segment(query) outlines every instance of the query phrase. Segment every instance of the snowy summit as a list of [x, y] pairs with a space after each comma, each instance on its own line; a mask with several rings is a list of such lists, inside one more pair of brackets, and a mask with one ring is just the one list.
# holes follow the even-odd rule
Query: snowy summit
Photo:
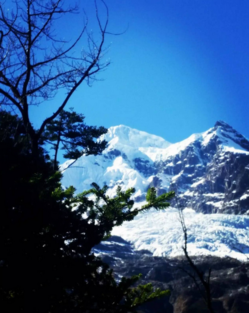
[[[74, 185], [79, 193], [90, 188], [92, 182], [96, 182], [100, 186], [109, 185], [109, 195], [114, 197], [118, 184], [125, 190], [134, 186], [136, 190], [134, 198], [137, 203], [144, 201], [147, 189], [152, 186], [156, 188], [158, 194], [171, 190], [175, 191], [176, 195], [171, 204], [174, 208], [192, 208], [186, 214], [186, 219], [190, 218], [189, 226], [191, 245], [191, 250], [193, 254], [233, 255], [238, 258], [242, 257], [241, 252], [236, 251], [236, 247], [249, 255], [248, 247], [249, 243], [249, 217], [240, 214], [249, 214], [249, 141], [225, 122], [219, 121], [214, 127], [200, 134], [194, 134], [181, 142], [172, 144], [160, 137], [122, 125], [111, 127], [102, 138], [108, 141], [108, 147], [100, 156], [83, 156], [76, 161], [73, 166], [66, 169], [71, 160], [66, 162], [60, 166], [63, 173], [62, 185], [67, 186]], [[181, 233], [175, 211], [171, 209], [166, 212], [149, 212], [136, 218], [133, 222], [126, 223], [118, 230], [114, 229], [115, 234], [121, 234], [124, 239], [131, 240], [138, 249], [148, 249], [156, 255], [175, 255], [181, 253], [180, 244]], [[198, 222], [201, 227], [197, 227]]]

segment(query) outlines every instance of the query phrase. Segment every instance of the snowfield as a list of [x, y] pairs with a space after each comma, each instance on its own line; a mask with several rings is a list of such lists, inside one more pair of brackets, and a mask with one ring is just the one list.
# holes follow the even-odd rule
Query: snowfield
[[[188, 251], [190, 255], [209, 255], [221, 257], [230, 257], [238, 259], [242, 261], [248, 261], [249, 255], [249, 216], [243, 216], [224, 214], [207, 214], [197, 213], [191, 209], [185, 209], [183, 213], [188, 232]], [[183, 255], [183, 233], [179, 217], [179, 210], [171, 208], [161, 211], [152, 210], [148, 212], [139, 214], [133, 221], [127, 222], [120, 226], [113, 229], [112, 235], [117, 235], [132, 243], [136, 250], [148, 250], [155, 256], [162, 256], [173, 257]]]

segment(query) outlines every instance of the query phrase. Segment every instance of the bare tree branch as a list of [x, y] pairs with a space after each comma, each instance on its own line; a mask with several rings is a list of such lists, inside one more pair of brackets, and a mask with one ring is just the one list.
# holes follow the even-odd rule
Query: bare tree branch
[[22, 108], [18, 102], [12, 97], [11, 96], [11, 95], [1, 88], [0, 89], [0, 93], [1, 93], [13, 103], [20, 111], [21, 112], [22, 112]]
[[210, 282], [211, 273], [211, 269], [208, 270], [207, 280], [206, 278], [205, 280], [205, 276], [203, 272], [199, 270], [199, 268], [195, 265], [193, 261], [189, 255], [187, 247], [188, 247], [188, 235], [184, 217], [182, 209], [179, 209], [179, 219], [181, 224], [184, 237], [184, 245], [182, 248], [186, 259], [190, 267], [193, 271], [194, 274], [193, 274], [186, 270], [182, 269], [193, 281], [194, 282], [202, 297], [205, 302], [208, 309], [210, 313], [214, 313], [214, 311], [212, 305], [211, 287]]
[[[96, 0], [94, 2], [96, 19], [100, 38], [97, 42], [93, 37], [92, 33], [88, 32], [87, 27], [88, 21], [86, 20], [80, 32], [74, 41], [70, 42], [55, 37], [52, 31], [57, 19], [66, 14], [77, 13], [77, 7], [63, 7], [62, 0], [50, 0], [45, 3], [41, 0], [25, 0], [16, 2], [16, 10], [10, 14], [5, 13], [4, 4], [0, 4], [0, 86], [0, 103], [7, 105], [13, 105], [19, 110], [27, 132], [30, 138], [33, 147], [36, 146], [47, 124], [56, 118], [65, 107], [74, 93], [85, 80], [88, 83], [95, 80], [95, 75], [106, 68], [111, 62], [101, 62], [105, 51], [104, 44], [108, 33], [107, 29], [109, 21], [109, 11], [107, 6], [103, 0], [99, 0], [103, 6], [105, 19], [101, 22], [99, 8]], [[29, 114], [29, 105], [37, 105], [54, 97], [60, 88], [67, 90], [67, 94], [54, 113], [52, 114], [43, 121], [39, 129], [35, 131], [32, 125]], [[88, 43], [87, 50], [80, 56], [73, 54], [77, 46], [83, 38], [85, 35]], [[42, 44], [46, 41], [46, 45]]]

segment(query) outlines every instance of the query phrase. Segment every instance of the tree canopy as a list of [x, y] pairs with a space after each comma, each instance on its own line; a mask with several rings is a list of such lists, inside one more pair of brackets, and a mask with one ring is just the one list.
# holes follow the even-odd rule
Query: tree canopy
[[99, 140], [99, 137], [107, 132], [107, 129], [103, 127], [95, 127], [86, 125], [84, 121], [85, 117], [81, 114], [77, 114], [72, 108], [70, 111], [63, 110], [56, 119], [48, 123], [45, 129], [44, 133], [42, 137], [45, 143], [52, 145], [52, 149], [54, 149], [54, 168], [56, 168], [57, 162], [57, 155], [60, 148], [64, 151], [63, 158], [73, 159], [75, 160], [84, 154], [85, 155], [96, 155], [102, 152], [107, 146], [107, 142], [104, 140]]

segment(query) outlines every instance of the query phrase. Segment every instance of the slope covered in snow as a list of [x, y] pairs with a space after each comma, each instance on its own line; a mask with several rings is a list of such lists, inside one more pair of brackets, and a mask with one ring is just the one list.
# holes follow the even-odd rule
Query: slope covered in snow
[[64, 175], [62, 182], [64, 186], [74, 185], [79, 192], [90, 188], [92, 182], [97, 182], [101, 187], [105, 184], [109, 186], [109, 195], [114, 196], [117, 185], [121, 186], [124, 190], [131, 187], [136, 187], [135, 201], [142, 201], [149, 186], [154, 186], [159, 194], [172, 189], [177, 193], [172, 205], [176, 207], [191, 207], [197, 211], [207, 212], [230, 213], [246, 213], [249, 208], [249, 170], [249, 141], [226, 123], [219, 121], [214, 127], [201, 134], [194, 134], [188, 138], [178, 143], [172, 144], [160, 137], [136, 130], [123, 125], [111, 127], [102, 138], [108, 141], [109, 145], [102, 155], [82, 157], [76, 161], [72, 167], [66, 168], [70, 161], [65, 162], [61, 167]]
[[110, 127], [107, 133], [101, 137], [110, 143], [108, 149], [117, 148], [118, 144], [135, 148], [141, 147], [145, 147], [150, 148], [148, 147], [159, 148], [166, 148], [171, 145], [170, 143], [165, 140], [161, 137], [154, 135], [149, 134], [143, 131], [136, 130], [124, 125], [120, 125], [118, 126]]
[[[188, 246], [190, 254], [225, 256], [230, 256], [242, 259], [249, 256], [249, 217], [241, 214], [249, 212], [249, 141], [227, 124], [223, 122], [217, 122], [214, 127], [200, 134], [195, 134], [178, 143], [172, 144], [160, 137], [136, 130], [123, 125], [111, 127], [102, 138], [108, 141], [109, 145], [102, 155], [82, 157], [75, 162], [72, 167], [66, 168], [71, 161], [65, 162], [61, 167], [63, 174], [62, 185], [67, 186], [74, 185], [79, 193], [90, 188], [92, 182], [96, 182], [101, 187], [105, 185], [109, 186], [109, 196], [115, 196], [117, 186], [120, 185], [124, 191], [131, 187], [135, 187], [136, 191], [134, 198], [138, 204], [145, 199], [146, 190], [152, 186], [156, 188], [158, 194], [171, 190], [175, 191], [176, 195], [170, 204], [175, 208], [192, 208], [184, 211], [189, 237], [189, 242]], [[136, 249], [147, 249], [155, 255], [175, 256], [182, 253], [183, 236], [178, 216], [177, 209], [171, 209], [164, 211], [151, 211], [137, 216], [135, 220], [114, 229], [113, 234], [118, 235], [133, 243]], [[206, 214], [208, 213], [232, 213], [230, 214]]]
[[[138, 197], [142, 195], [148, 187], [147, 177], [155, 172], [154, 164], [148, 156], [140, 150], [140, 148], [149, 149], [155, 147], [167, 148], [171, 144], [160, 137], [136, 130], [126, 126], [122, 125], [109, 128], [107, 135], [103, 135], [101, 139], [108, 141], [108, 148], [104, 151], [102, 155], [82, 157], [77, 160], [72, 167], [66, 168], [72, 161], [68, 161], [61, 165], [61, 170], [63, 173], [62, 185], [67, 186], [72, 185], [76, 187], [78, 193], [90, 188], [92, 182], [96, 182], [101, 186], [106, 185], [110, 186], [109, 195], [115, 195], [117, 185], [121, 185], [123, 189], [135, 187], [137, 191], [136, 196]], [[141, 173], [142, 166], [143, 168]]]
[[[190, 255], [211, 255], [221, 257], [230, 257], [239, 259], [245, 261], [249, 258], [249, 216], [243, 216], [224, 214], [211, 214], [205, 215], [201, 213], [197, 213], [191, 209], [185, 209], [183, 212], [188, 234], [188, 251]], [[172, 208], [162, 211], [156, 211], [148, 212], [138, 215], [132, 222], [126, 222], [121, 226], [114, 228], [112, 234], [119, 236], [128, 241], [134, 244], [135, 250], [149, 250], [155, 256], [160, 256], [173, 257], [183, 255], [182, 247], [184, 243], [183, 233], [179, 216], [179, 210]]]

